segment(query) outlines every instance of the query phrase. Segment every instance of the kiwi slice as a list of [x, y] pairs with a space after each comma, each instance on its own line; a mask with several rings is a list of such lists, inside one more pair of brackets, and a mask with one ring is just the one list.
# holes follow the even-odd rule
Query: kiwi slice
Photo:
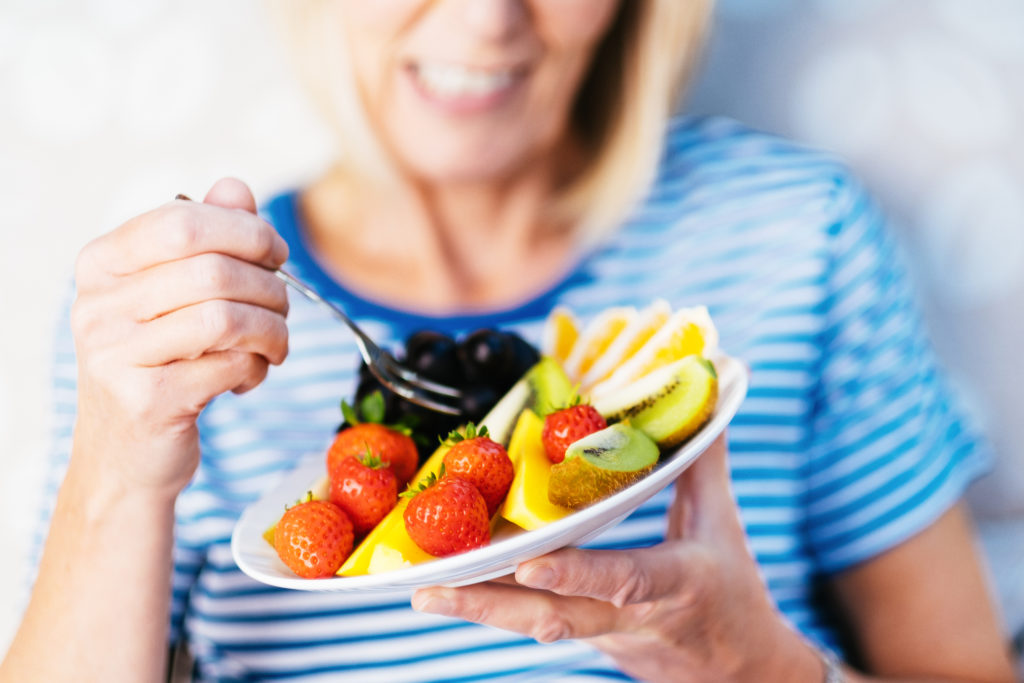
[[650, 437], [626, 423], [620, 422], [585, 437], [570, 445], [562, 462], [552, 466], [548, 484], [548, 499], [555, 504], [574, 509], [582, 508], [607, 497], [647, 475], [657, 463], [659, 455], [658, 447]]
[[543, 418], [548, 414], [565, 406], [570, 400], [574, 392], [573, 387], [565, 372], [557, 361], [549, 357], [544, 357], [526, 373], [525, 378], [530, 389], [530, 394], [528, 405], [538, 416]]
[[481, 421], [480, 424], [487, 427], [491, 439], [501, 444], [507, 448], [509, 444], [515, 426], [522, 412], [528, 407], [533, 393], [525, 377], [514, 384], [509, 390], [494, 406]]
[[699, 355], [692, 355], [657, 370], [612, 395], [596, 398], [593, 406], [610, 422], [628, 419], [633, 426], [645, 432], [663, 449], [674, 447], [688, 438], [707, 422], [713, 412], [718, 396], [717, 374], [711, 362]]

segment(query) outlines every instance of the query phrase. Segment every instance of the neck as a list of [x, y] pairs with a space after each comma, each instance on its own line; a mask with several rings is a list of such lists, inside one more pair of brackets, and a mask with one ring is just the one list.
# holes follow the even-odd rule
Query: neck
[[[564, 164], [556, 165], [545, 160], [502, 182], [458, 183], [428, 183], [400, 177], [396, 185], [386, 188], [360, 181], [339, 167], [320, 180], [304, 195], [303, 204], [307, 227], [318, 255], [342, 282], [370, 296], [396, 305], [435, 312], [485, 308], [511, 304], [556, 280], [572, 261], [573, 231], [550, 220], [551, 201], [566, 176]], [[527, 279], [516, 277], [517, 273], [531, 276]], [[565, 153], [558, 158], [573, 158]]]

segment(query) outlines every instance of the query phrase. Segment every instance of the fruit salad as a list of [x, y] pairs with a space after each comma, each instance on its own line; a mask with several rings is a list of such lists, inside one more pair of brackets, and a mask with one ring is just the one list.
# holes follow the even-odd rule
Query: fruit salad
[[[375, 574], [482, 547], [495, 535], [535, 530], [616, 493], [650, 473], [664, 454], [687, 440], [709, 420], [717, 400], [717, 373], [709, 359], [717, 349], [717, 334], [705, 308], [673, 309], [659, 299], [643, 309], [620, 307], [603, 310], [582, 327], [570, 310], [559, 306], [547, 317], [540, 354], [518, 336], [491, 330], [475, 332], [459, 342], [434, 332], [419, 332], [408, 340], [404, 362], [429, 378], [463, 388], [469, 400], [466, 425], [453, 425], [389, 394], [367, 372], [362, 373], [354, 407], [343, 402], [344, 422], [326, 456], [326, 475], [264, 535], [285, 564], [299, 576], [310, 578]], [[425, 447], [427, 437], [441, 444], [432, 450]]]

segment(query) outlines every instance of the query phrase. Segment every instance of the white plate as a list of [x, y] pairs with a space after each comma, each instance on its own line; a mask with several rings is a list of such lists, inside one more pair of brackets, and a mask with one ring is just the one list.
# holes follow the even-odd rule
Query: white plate
[[231, 546], [234, 559], [244, 573], [262, 583], [284, 588], [311, 591], [396, 591], [435, 585], [459, 586], [480, 582], [512, 573], [518, 564], [566, 546], [582, 544], [621, 521], [648, 499], [673, 482], [722, 432], [736, 413], [746, 394], [748, 381], [746, 367], [736, 359], [723, 357], [715, 362], [719, 377], [719, 398], [711, 419], [700, 431], [675, 451], [663, 458], [655, 470], [642, 480], [602, 501], [534, 531], [517, 531], [494, 537], [487, 547], [381, 574], [320, 579], [300, 579], [284, 565], [261, 534], [279, 518], [285, 504], [291, 504], [314, 482], [323, 477], [323, 463], [319, 459], [295, 470], [276, 488], [244, 511], [234, 529]]

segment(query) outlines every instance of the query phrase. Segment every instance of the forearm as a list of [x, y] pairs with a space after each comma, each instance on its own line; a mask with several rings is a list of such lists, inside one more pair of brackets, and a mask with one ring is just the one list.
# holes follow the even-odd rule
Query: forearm
[[[790, 647], [782, 647], [779, 651], [781, 656], [776, 658], [771, 678], [755, 675], [747, 679], [752, 681], [771, 680], [786, 682], [805, 681], [809, 683], [821, 683], [826, 680], [827, 669], [824, 656], [806, 643], [802, 643], [798, 646], [790, 642]], [[843, 683], [1012, 683], [1013, 679], [1012, 673], [1007, 672], [1005, 676], [989, 676], [981, 672], [976, 676], [969, 678], [954, 676], [906, 675], [908, 676], [870, 675], [857, 671], [842, 663], [837, 663]]]
[[151, 492], [129, 489], [116, 479], [79, 465], [74, 457], [58, 499], [33, 595], [20, 629], [0, 670], [0, 681], [52, 680], [155, 681], [163, 679], [166, 659], [173, 522], [173, 498], [155, 499]]
[[[754, 671], [746, 671], [740, 680], [763, 681], [821, 683], [826, 680], [825, 657], [806, 641], [786, 626], [779, 623], [775, 642], [771, 649], [773, 656], [768, 659], [768, 663]], [[917, 675], [898, 676], [865, 674], [840, 663], [839, 668], [844, 683], [1012, 683], [1014, 675], [1007, 669], [1004, 674], [979, 671], [973, 677]]]
[[1011, 673], [1006, 677], [993, 678], [988, 676], [967, 678], [961, 677], [935, 677], [927, 676], [893, 677], [885, 676], [881, 677], [869, 676], [844, 667], [844, 683], [1013, 683], [1014, 679]]

